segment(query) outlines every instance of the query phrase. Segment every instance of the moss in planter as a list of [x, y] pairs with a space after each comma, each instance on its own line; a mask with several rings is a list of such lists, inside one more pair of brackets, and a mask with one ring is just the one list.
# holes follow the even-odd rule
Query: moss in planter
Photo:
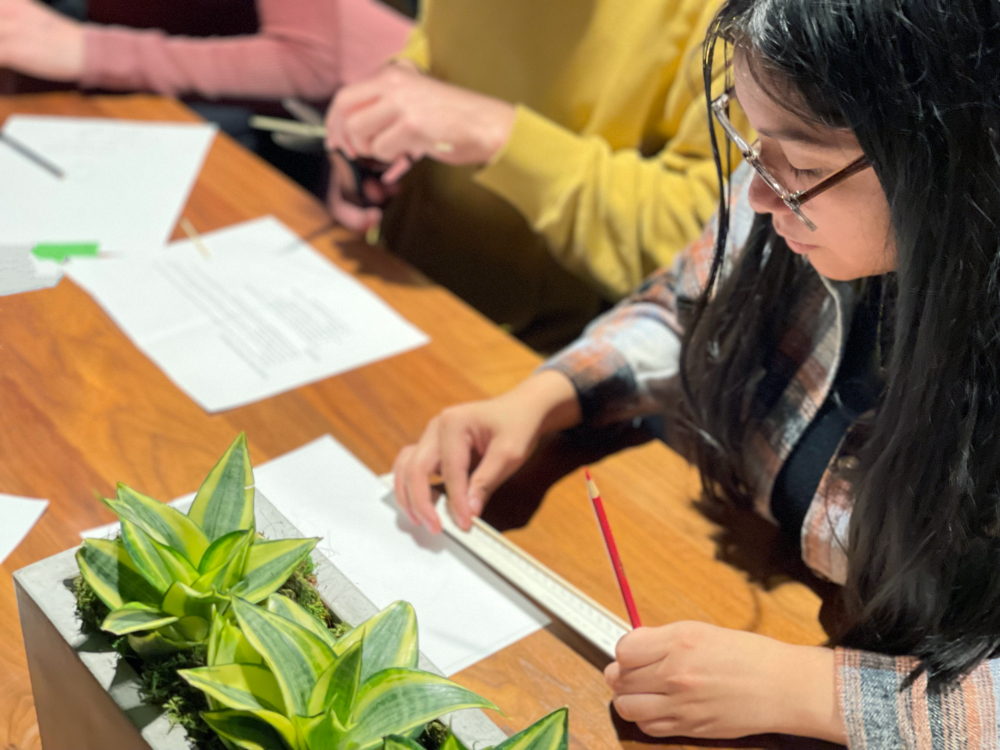
[[140, 675], [142, 680], [141, 697], [148, 703], [162, 707], [172, 723], [179, 724], [185, 729], [192, 744], [200, 750], [226, 750], [222, 742], [201, 717], [201, 712], [209, 709], [206, 697], [201, 691], [191, 686], [177, 674], [178, 670], [206, 666], [206, 649], [197, 648], [191, 651], [178, 653], [155, 660], [142, 661], [133, 654], [127, 659]]
[[109, 608], [101, 601], [82, 575], [78, 575], [72, 582], [73, 591], [77, 606], [76, 609], [77, 615], [81, 621], [81, 630], [86, 636], [101, 633], [101, 624], [110, 612]]
[[325, 605], [316, 589], [315, 564], [311, 557], [307, 557], [296, 569], [278, 592], [296, 602], [328, 627], [338, 638], [345, 634], [352, 628], [348, 625], [340, 621]]
[[[110, 647], [124, 657], [140, 678], [140, 694], [144, 702], [162, 708], [171, 722], [184, 726], [193, 745], [201, 750], [225, 750], [223, 743], [201, 718], [200, 712], [209, 709], [203, 692], [192, 687], [177, 674], [178, 670], [206, 666], [206, 650], [200, 648], [151, 660], [141, 660], [129, 646], [127, 637], [118, 637], [111, 640]], [[316, 589], [315, 564], [308, 556], [292, 574], [279, 592], [297, 603], [325, 623], [339, 637], [351, 627], [339, 621], [322, 601]], [[101, 630], [101, 625], [110, 611], [80, 575], [73, 580], [73, 590], [77, 604], [77, 614], [81, 622], [81, 631], [86, 635], [109, 635]], [[427, 750], [437, 750], [441, 743], [431, 746], [427, 746]]]
[[417, 741], [426, 750], [439, 750], [447, 739], [450, 734], [450, 729], [439, 720], [435, 720], [427, 724]]

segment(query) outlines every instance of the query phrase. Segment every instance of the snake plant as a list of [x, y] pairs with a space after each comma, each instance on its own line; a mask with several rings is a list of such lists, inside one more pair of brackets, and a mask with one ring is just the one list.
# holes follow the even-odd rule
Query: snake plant
[[256, 534], [254, 518], [254, 482], [245, 435], [241, 433], [206, 477], [187, 515], [119, 483], [115, 498], [102, 499], [121, 519], [121, 537], [114, 540], [87, 539], [76, 555], [81, 574], [111, 611], [101, 628], [116, 635], [127, 636], [133, 649], [143, 657], [191, 648], [206, 643], [214, 617], [228, 609], [233, 594], [254, 605], [279, 589], [319, 539], [266, 540]]
[[[418, 657], [416, 617], [409, 603], [395, 603], [337, 640], [321, 622], [290, 600], [277, 594], [270, 596], [263, 609], [234, 596], [232, 608], [238, 628], [224, 618], [216, 617], [209, 648], [209, 666], [179, 672], [189, 683], [205, 692], [215, 710], [203, 714], [204, 719], [229, 746], [251, 750], [368, 750], [381, 747], [387, 735], [409, 735], [444, 713], [465, 708], [496, 708], [491, 702], [440, 676], [416, 668]], [[240, 663], [240, 654], [252, 657]]]
[[[568, 708], [561, 708], [544, 717], [531, 726], [512, 736], [491, 750], [568, 750]], [[404, 736], [390, 735], [385, 738], [383, 750], [426, 750], [411, 738]], [[454, 735], [450, 734], [439, 750], [469, 750]]]

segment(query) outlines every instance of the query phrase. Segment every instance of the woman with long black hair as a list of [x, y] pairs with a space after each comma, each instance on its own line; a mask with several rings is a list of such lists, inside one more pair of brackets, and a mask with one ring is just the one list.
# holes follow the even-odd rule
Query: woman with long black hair
[[[713, 497], [755, 508], [794, 536], [812, 570], [842, 585], [851, 626], [833, 637], [835, 649], [788, 645], [757, 635], [692, 622], [638, 630], [624, 637], [606, 674], [620, 713], [653, 734], [726, 738], [772, 730], [846, 742], [853, 747], [997, 747], [1000, 742], [1000, 222], [1000, 3], [995, 0], [727, 0], [706, 43], [706, 71], [717, 49], [732, 55], [732, 88], [715, 94], [712, 113], [749, 162], [734, 174], [715, 225], [668, 270], [652, 276], [638, 293], [592, 324], [583, 337], [514, 390], [493, 400], [451, 408], [432, 421], [418, 444], [402, 450], [395, 467], [397, 496], [408, 514], [437, 530], [428, 478], [437, 471], [445, 478], [452, 514], [466, 527], [494, 488], [523, 462], [543, 433], [582, 423], [597, 426], [664, 412], [671, 427], [690, 426], [706, 491]], [[726, 108], [737, 99], [760, 137], [748, 145], [730, 125]], [[680, 409], [669, 396], [679, 383], [686, 396]]]

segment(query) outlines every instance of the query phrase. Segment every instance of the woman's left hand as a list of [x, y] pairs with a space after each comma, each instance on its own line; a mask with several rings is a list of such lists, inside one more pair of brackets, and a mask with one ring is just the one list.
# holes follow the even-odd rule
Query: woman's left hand
[[0, 67], [9, 68], [28, 75], [58, 81], [76, 81], [82, 76], [84, 55], [84, 35], [83, 24], [60, 14], [36, 0], [0, 0]]
[[789, 645], [761, 635], [695, 622], [680, 622], [658, 628], [640, 628], [622, 637], [617, 647], [617, 659], [604, 670], [606, 679], [614, 694], [614, 704], [621, 718], [634, 722], [649, 735], [724, 739], [775, 732], [847, 742], [835, 690], [834, 651], [825, 648]]

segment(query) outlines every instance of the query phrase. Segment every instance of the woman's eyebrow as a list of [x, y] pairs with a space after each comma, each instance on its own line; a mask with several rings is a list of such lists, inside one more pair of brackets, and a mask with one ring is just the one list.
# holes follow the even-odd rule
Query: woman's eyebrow
[[841, 149], [842, 145], [831, 141], [830, 137], [808, 129], [790, 126], [774, 129], [758, 129], [758, 134], [778, 141], [795, 142], [822, 148], [835, 149]]

